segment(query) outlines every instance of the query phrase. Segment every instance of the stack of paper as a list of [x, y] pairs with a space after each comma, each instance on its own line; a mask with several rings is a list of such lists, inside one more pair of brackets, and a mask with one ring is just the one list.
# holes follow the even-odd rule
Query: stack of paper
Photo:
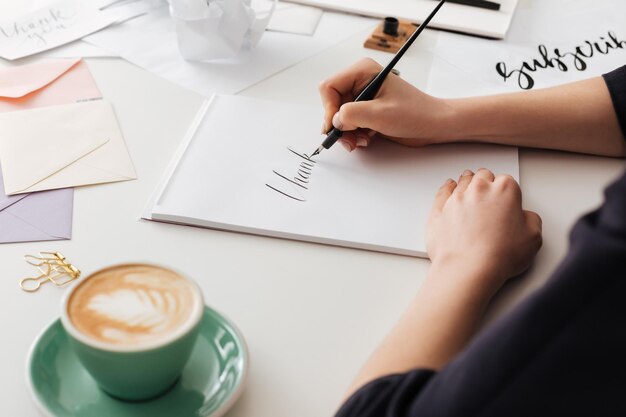
[[[23, 110], [52, 105], [70, 103], [83, 99], [98, 99], [101, 95], [85, 63], [77, 59], [72, 60], [52, 60], [42, 61], [29, 65], [10, 67], [0, 70], [0, 112]], [[54, 240], [70, 239], [72, 228], [73, 198], [73, 189], [66, 189], [13, 196], [7, 196], [3, 184], [2, 171], [0, 173], [0, 243]]]
[[[26, 65], [0, 69], [0, 160], [2, 186], [0, 190], [0, 243], [24, 241], [70, 239], [71, 233], [73, 190], [68, 188], [73, 186], [126, 180], [136, 177], [110, 103], [100, 100], [101, 95], [86, 65], [79, 59], [39, 61]], [[32, 192], [59, 189], [55, 191]]]
[[436, 191], [446, 179], [458, 177], [464, 169], [488, 168], [497, 173], [506, 173], [518, 177], [517, 149], [484, 145], [457, 145], [412, 149], [381, 140], [374, 141], [370, 148], [349, 154], [337, 145], [312, 161], [304, 154], [319, 146], [322, 137], [311, 133], [319, 129], [320, 109], [232, 96], [215, 96], [200, 112], [167, 171], [144, 215], [148, 219], [336, 245], [415, 256], [426, 256], [425, 225]]

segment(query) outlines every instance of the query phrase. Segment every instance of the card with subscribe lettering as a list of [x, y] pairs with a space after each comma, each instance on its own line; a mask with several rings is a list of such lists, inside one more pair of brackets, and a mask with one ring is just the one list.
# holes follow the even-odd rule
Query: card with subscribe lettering
[[596, 77], [620, 67], [626, 62], [626, 31], [615, 29], [615, 25], [603, 22], [592, 29], [587, 28], [587, 32], [593, 32], [593, 35], [578, 36], [574, 34], [569, 40], [554, 42], [548, 38], [543, 42], [539, 41], [531, 43], [519, 44], [496, 43], [486, 40], [454, 36], [447, 34], [440, 36], [437, 46], [430, 51], [463, 73], [483, 82], [487, 86], [481, 93], [486, 94], [521, 91], [549, 87]]

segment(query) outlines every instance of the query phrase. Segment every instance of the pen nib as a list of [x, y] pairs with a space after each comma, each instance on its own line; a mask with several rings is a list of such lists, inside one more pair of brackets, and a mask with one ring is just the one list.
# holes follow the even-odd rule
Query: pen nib
[[309, 159], [313, 158], [315, 156], [320, 154], [321, 150], [323, 150], [323, 146], [321, 146], [315, 150], [309, 157]]

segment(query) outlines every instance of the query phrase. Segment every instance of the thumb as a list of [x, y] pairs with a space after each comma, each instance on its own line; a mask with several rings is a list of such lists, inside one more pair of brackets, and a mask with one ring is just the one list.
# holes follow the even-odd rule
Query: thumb
[[342, 131], [351, 131], [360, 128], [369, 128], [372, 120], [373, 111], [374, 104], [370, 101], [364, 101], [362, 102], [355, 102], [343, 104], [333, 118], [333, 126]]
[[541, 218], [536, 212], [523, 210], [523, 212], [526, 222], [532, 229], [532, 230], [537, 232], [541, 235], [542, 229], [542, 220]]

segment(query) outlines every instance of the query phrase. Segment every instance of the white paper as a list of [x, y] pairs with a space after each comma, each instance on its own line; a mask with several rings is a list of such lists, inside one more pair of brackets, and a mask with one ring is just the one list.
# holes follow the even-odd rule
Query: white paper
[[[517, 5], [518, 0], [499, 0], [502, 9], [496, 11], [475, 7], [450, 3], [446, 3], [430, 23], [430, 27], [477, 35], [492, 38], [501, 39], [505, 37]], [[329, 10], [334, 10], [380, 18], [390, 16], [413, 21], [419, 23], [423, 22], [436, 6], [437, 2], [433, 0], [286, 0], [288, 1], [323, 8]]]
[[267, 30], [290, 33], [305, 35], [313, 35], [323, 14], [323, 10], [318, 8], [297, 5], [290, 3], [282, 3], [281, 1], [278, 5], [270, 21]]
[[272, 32], [265, 33], [257, 47], [232, 59], [206, 62], [191, 62], [184, 60], [179, 51], [173, 22], [166, 7], [162, 8], [148, 14], [87, 37], [86, 41], [116, 53], [125, 59], [179, 85], [207, 96], [217, 93], [233, 94], [240, 91], [337, 43], [358, 32], [365, 32], [375, 26], [376, 22], [372, 19], [328, 13], [324, 14], [314, 37]]
[[0, 129], [3, 133], [0, 137], [0, 163], [3, 171], [5, 191], [8, 195], [19, 194], [29, 192], [135, 179], [136, 175], [110, 102], [102, 100], [47, 107], [28, 110], [0, 113]]
[[32, 10], [30, 2], [26, 1], [0, 1], [0, 16], [2, 16], [2, 20], [19, 16], [26, 14]]
[[35, 54], [73, 41], [110, 25], [116, 21], [116, 16], [102, 11], [79, 0], [63, 0], [22, 16], [0, 22], [0, 56], [7, 59], [12, 60]]
[[538, 42], [546, 42], [557, 43], [568, 42], [573, 39], [597, 36], [597, 27], [604, 24], [609, 20], [620, 22], [626, 21], [626, 3], [622, 0], [535, 0], [522, 3], [519, 5], [506, 38], [506, 42], [518, 45], [534, 45]]
[[[322, 116], [320, 107], [311, 108], [234, 96], [216, 96], [206, 110], [204, 118], [196, 120], [197, 130], [188, 134], [157, 191], [148, 218], [178, 223], [415, 256], [426, 256], [424, 236], [425, 226], [435, 192], [447, 178], [459, 176], [464, 169], [490, 168], [497, 173], [508, 173], [518, 178], [517, 149], [485, 145], [456, 145], [413, 149], [380, 140], [374, 141], [370, 149], [349, 153], [337, 145], [316, 158], [306, 189], [278, 176], [274, 171], [293, 179], [304, 159], [290, 152], [288, 146], [299, 152], [308, 153], [318, 146], [323, 137], [314, 134]], [[306, 201], [297, 201], [273, 190], [269, 185]]]

